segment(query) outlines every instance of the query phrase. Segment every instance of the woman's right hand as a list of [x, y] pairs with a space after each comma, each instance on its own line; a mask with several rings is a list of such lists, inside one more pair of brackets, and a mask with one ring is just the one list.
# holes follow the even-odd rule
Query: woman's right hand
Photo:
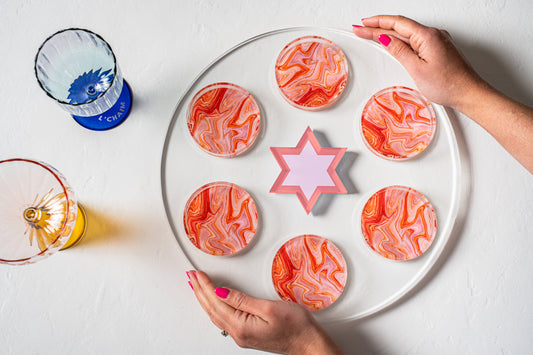
[[400, 16], [381, 15], [368, 18], [362, 20], [364, 27], [353, 26], [353, 33], [359, 37], [381, 43], [391, 55], [395, 57], [405, 68], [414, 80], [419, 90], [431, 101], [454, 108], [461, 112], [465, 103], [465, 94], [480, 87], [488, 86], [479, 76], [452, 43], [450, 35], [445, 31], [422, 25], [413, 20]]
[[484, 128], [516, 159], [533, 175], [533, 109], [511, 99], [494, 89], [478, 75], [453, 44], [450, 36], [446, 31], [424, 26], [410, 19], [400, 16], [381, 15], [368, 18], [362, 20], [364, 27], [353, 25], [354, 34], [362, 38], [376, 41], [382, 44], [390, 54], [400, 62], [412, 77], [421, 93], [433, 102], [451, 107], [465, 114]]

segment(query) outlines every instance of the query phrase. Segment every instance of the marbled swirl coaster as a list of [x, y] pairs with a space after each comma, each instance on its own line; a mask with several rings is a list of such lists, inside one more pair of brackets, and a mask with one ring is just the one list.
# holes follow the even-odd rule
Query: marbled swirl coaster
[[389, 87], [373, 95], [366, 105], [362, 113], [361, 124], [363, 139], [366, 145], [373, 153], [384, 158], [394, 160], [403, 160], [411, 158], [419, 154], [429, 145], [433, 138], [436, 126], [436, 116], [432, 107], [428, 100], [415, 90], [404, 87]]
[[371, 196], [364, 206], [361, 218], [362, 233], [367, 244], [377, 253], [389, 259], [396, 260], [409, 260], [417, 257], [424, 253], [431, 245], [436, 235], [437, 227], [436, 214], [431, 204], [426, 197], [419, 192], [411, 188], [402, 186], [391, 186], [382, 189]]
[[289, 240], [280, 248], [275, 256], [272, 266], [272, 280], [277, 292], [282, 299], [299, 303], [311, 311], [319, 310], [327, 307], [336, 301], [343, 292], [347, 278], [347, 269], [345, 260], [341, 252], [333, 243], [326, 239], [315, 235], [302, 235]]
[[329, 40], [318, 36], [307, 36], [296, 39], [285, 46], [278, 56], [275, 67], [275, 75], [278, 86], [284, 98], [295, 107], [305, 110], [319, 110], [328, 107], [338, 99], [343, 91], [348, 77], [348, 66], [345, 56], [338, 46]]
[[194, 97], [189, 106], [187, 114], [187, 123], [190, 135], [202, 150], [210, 154], [220, 157], [233, 157], [243, 153], [253, 145], [258, 135], [261, 124], [261, 117], [258, 104], [250, 93], [244, 89], [236, 85], [228, 83], [214, 83], [200, 90]]
[[255, 203], [249, 194], [242, 188], [234, 184], [226, 182], [215, 182], [203, 186], [193, 193], [186, 205], [184, 213], [184, 227], [190, 241], [199, 249], [209, 254], [216, 255], [230, 255], [238, 252], [247, 246], [256, 233], [258, 222], [258, 215]]

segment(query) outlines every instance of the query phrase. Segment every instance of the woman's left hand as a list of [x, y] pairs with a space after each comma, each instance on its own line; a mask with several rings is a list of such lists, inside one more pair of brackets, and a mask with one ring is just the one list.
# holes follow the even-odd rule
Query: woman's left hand
[[308, 311], [297, 303], [282, 301], [272, 301], [253, 297], [234, 289], [216, 287], [206, 273], [199, 271], [188, 271], [190, 283], [200, 304], [215, 325], [229, 334], [240, 347], [250, 348], [288, 354], [343, 354], [342, 350], [336, 345]]

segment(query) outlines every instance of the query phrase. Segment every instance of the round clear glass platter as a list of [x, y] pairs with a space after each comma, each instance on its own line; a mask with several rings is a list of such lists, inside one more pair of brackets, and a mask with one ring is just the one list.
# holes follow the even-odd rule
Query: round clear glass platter
[[[287, 240], [302, 234], [315, 234], [329, 239], [339, 247], [347, 261], [348, 279], [343, 295], [332, 305], [313, 314], [323, 323], [349, 321], [367, 317], [390, 306], [410, 293], [428, 274], [440, 256], [448, 241], [460, 206], [461, 168], [458, 146], [449, 117], [443, 107], [433, 104], [437, 119], [437, 128], [431, 145], [415, 158], [405, 161], [391, 161], [380, 158], [366, 148], [360, 133], [362, 109], [373, 94], [389, 86], [404, 86], [416, 89], [414, 82], [400, 64], [378, 45], [355, 37], [351, 32], [326, 28], [302, 27], [277, 30], [259, 35], [242, 42], [221, 55], [199, 74], [178, 101], [168, 129], [162, 157], [161, 178], [163, 199], [169, 223], [179, 246], [193, 267], [208, 272], [218, 284], [240, 289], [257, 297], [278, 299], [271, 277], [272, 262], [277, 251]], [[418, 190], [431, 201], [437, 216], [437, 234], [432, 245], [421, 257], [405, 262], [391, 261], [376, 254], [366, 244], [361, 234], [360, 219], [363, 206], [371, 195], [380, 189], [392, 185], [404, 185]], [[188, 105], [198, 90], [214, 82], [231, 82], [249, 91], [259, 103], [262, 117], [260, 134], [252, 148], [244, 154], [233, 158], [222, 158], [211, 156], [197, 148], [186, 127]], [[247, 248], [235, 255], [224, 257], [208, 255], [197, 249], [188, 239], [183, 226], [183, 212], [188, 199], [194, 191], [203, 185], [215, 181], [229, 181], [247, 190], [256, 202], [259, 215], [259, 225], [255, 236]], [[285, 45], [295, 39], [307, 35], [322, 36], [332, 41], [342, 49], [349, 63], [349, 78], [341, 98], [326, 110], [311, 112], [297, 109], [284, 100], [275, 82], [274, 66], [276, 58]], [[268, 192], [281, 171], [269, 147], [295, 147], [308, 125], [312, 129], [322, 146], [348, 148], [337, 170], [349, 194], [321, 195], [311, 214], [307, 215], [294, 194], [273, 194]]]

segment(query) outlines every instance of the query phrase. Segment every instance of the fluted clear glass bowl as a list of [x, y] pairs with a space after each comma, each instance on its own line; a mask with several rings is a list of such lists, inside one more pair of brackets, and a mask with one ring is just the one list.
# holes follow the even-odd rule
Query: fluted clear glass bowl
[[15, 265], [33, 263], [53, 254], [67, 243], [75, 227], [78, 215], [78, 206], [74, 193], [64, 177], [56, 169], [45, 163], [24, 159], [12, 159], [0, 161], [0, 263]]
[[47, 38], [37, 52], [34, 69], [37, 80], [42, 89], [65, 110], [71, 114], [82, 126], [94, 130], [104, 130], [112, 128], [123, 122], [127, 117], [130, 111], [132, 98], [130, 89], [123, 79], [113, 51], [107, 42], [97, 34], [85, 29], [72, 28], [60, 31]]

